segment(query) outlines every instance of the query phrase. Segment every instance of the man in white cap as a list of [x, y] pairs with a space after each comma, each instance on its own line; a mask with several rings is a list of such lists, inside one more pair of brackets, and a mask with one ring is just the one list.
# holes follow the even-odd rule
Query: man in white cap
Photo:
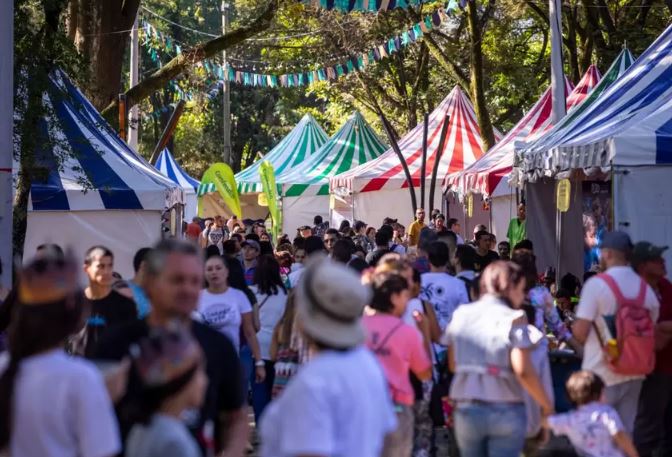
[[381, 453], [385, 436], [396, 429], [396, 417], [383, 372], [372, 353], [363, 346], [365, 335], [361, 320], [363, 309], [371, 297], [371, 289], [362, 285], [358, 276], [351, 270], [330, 260], [314, 258], [304, 270], [304, 274], [297, 288], [296, 304], [300, 328], [315, 354], [308, 364], [304, 365], [279, 398], [269, 405], [261, 422], [262, 457], [316, 456], [333, 457], [378, 457]]
[[[580, 343], [585, 345], [582, 369], [591, 371], [599, 375], [606, 385], [605, 394], [606, 402], [617, 410], [629, 435], [632, 436], [644, 374], [638, 375], [625, 375], [616, 373], [605, 359], [604, 347], [605, 339], [617, 338], [610, 330], [609, 321], [615, 321], [617, 311], [625, 299], [639, 299], [644, 307], [648, 309], [653, 323], [657, 321], [659, 310], [659, 302], [653, 290], [628, 264], [633, 248], [630, 238], [625, 232], [615, 231], [605, 234], [600, 247], [600, 263], [604, 273], [591, 278], [585, 283], [576, 312], [577, 319], [572, 326], [573, 335]], [[600, 332], [598, 336], [596, 329]]]

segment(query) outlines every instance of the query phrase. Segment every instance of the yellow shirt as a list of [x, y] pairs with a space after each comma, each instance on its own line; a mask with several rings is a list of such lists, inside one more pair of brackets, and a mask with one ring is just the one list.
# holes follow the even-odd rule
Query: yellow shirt
[[420, 232], [425, 226], [423, 221], [416, 220], [408, 226], [408, 234], [409, 246], [417, 246], [419, 241]]

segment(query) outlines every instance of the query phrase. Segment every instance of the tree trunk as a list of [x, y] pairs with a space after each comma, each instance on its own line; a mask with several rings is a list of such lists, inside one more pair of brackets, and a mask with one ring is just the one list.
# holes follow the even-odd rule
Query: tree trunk
[[73, 15], [69, 20], [68, 36], [74, 35], [74, 41], [78, 51], [90, 64], [90, 71], [91, 79], [88, 85], [87, 95], [96, 108], [101, 109], [108, 105], [112, 100], [116, 99], [121, 89], [121, 79], [123, 60], [129, 39], [129, 34], [135, 20], [139, 6], [141, 0], [125, 0], [121, 2], [117, 0], [70, 0], [69, 11]]
[[[134, 106], [157, 90], [163, 87], [167, 82], [176, 77], [198, 62], [216, 55], [229, 48], [263, 31], [269, 27], [278, 7], [279, 0], [271, 0], [262, 14], [248, 25], [198, 45], [177, 56], [161, 68], [135, 86], [125, 92], [127, 108]], [[116, 112], [119, 100], [115, 97], [109, 101], [106, 108], [101, 111], [104, 116], [114, 123], [113, 117]]]
[[484, 150], [490, 149], [495, 143], [494, 133], [486, 103], [483, 79], [483, 61], [481, 27], [480, 26], [476, 9], [476, 2], [470, 1], [467, 6], [468, 22], [470, 35], [471, 75], [471, 88], [472, 98], [483, 142]]
[[[58, 57], [57, 50], [59, 19], [65, 6], [65, 1], [57, 0], [43, 3], [44, 25], [33, 37], [30, 49], [25, 50], [23, 54], [17, 54], [14, 61], [15, 87], [15, 112], [20, 117], [15, 126], [14, 134], [20, 139], [19, 164], [18, 175], [13, 203], [13, 235], [12, 240], [14, 256], [22, 257], [24, 248], [27, 226], [28, 204], [33, 181], [44, 177], [45, 170], [36, 168], [35, 153], [38, 147], [49, 147], [50, 139], [46, 137], [39, 125], [46, 113], [43, 102], [43, 95], [48, 85], [49, 72], [54, 68], [54, 62]], [[21, 20], [19, 7], [15, 11], [15, 17]], [[25, 87], [26, 93], [19, 92], [16, 87]]]

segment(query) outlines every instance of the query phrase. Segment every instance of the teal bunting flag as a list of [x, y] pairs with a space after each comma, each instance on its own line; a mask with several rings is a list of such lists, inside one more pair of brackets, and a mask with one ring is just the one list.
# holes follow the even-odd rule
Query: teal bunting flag
[[[428, 15], [408, 29], [363, 53], [331, 66], [295, 73], [278, 75], [270, 74], [260, 74], [237, 70], [229, 66], [223, 68], [221, 64], [207, 59], [195, 65], [204, 69], [209, 79], [224, 80], [254, 87], [296, 87], [314, 84], [319, 81], [330, 81], [363, 69], [377, 61], [381, 60], [410, 45], [438, 26], [449, 17], [447, 13], [452, 13], [459, 8], [458, 0], [449, 0], [446, 7]], [[406, 8], [410, 5], [417, 5], [423, 0], [302, 0], [316, 6], [331, 5], [328, 9], [350, 8], [346, 11], [377, 11], [376, 5], [380, 5], [380, 10], [397, 8]], [[182, 49], [171, 37], [164, 35], [146, 21], [142, 21], [140, 30], [145, 35], [143, 45], [147, 46], [150, 59], [161, 67], [162, 64], [160, 57], [168, 53], [181, 53]], [[154, 37], [163, 44], [163, 47], [148, 38]], [[184, 94], [190, 98], [192, 94]]]

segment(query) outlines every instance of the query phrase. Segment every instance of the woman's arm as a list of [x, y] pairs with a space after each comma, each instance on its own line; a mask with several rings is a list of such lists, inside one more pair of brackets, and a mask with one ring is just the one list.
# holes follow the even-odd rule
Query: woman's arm
[[432, 304], [423, 300], [423, 307], [428, 323], [430, 333], [431, 341], [435, 343], [439, 343], [441, 338], [441, 333], [436, 314], [435, 310]]
[[[241, 313], [242, 319], [243, 332], [252, 352], [255, 363], [262, 360], [260, 352], [260, 349], [253, 323], [253, 312]], [[255, 366], [256, 382], [260, 383], [264, 380], [266, 375], [264, 366]]]
[[280, 323], [275, 326], [272, 336], [270, 348], [270, 358], [274, 363], [277, 359], [277, 355], [279, 344], [279, 335], [281, 327]]
[[533, 366], [530, 357], [529, 350], [518, 348], [512, 348], [510, 356], [511, 362], [514, 373], [521, 384], [529, 394], [541, 407], [543, 415], [550, 415], [553, 411], [553, 405], [541, 383], [540, 379]]
[[620, 449], [624, 452], [627, 457], [640, 457], [631, 439], [626, 432], [620, 431], [615, 435], [613, 437], [614, 441]]

